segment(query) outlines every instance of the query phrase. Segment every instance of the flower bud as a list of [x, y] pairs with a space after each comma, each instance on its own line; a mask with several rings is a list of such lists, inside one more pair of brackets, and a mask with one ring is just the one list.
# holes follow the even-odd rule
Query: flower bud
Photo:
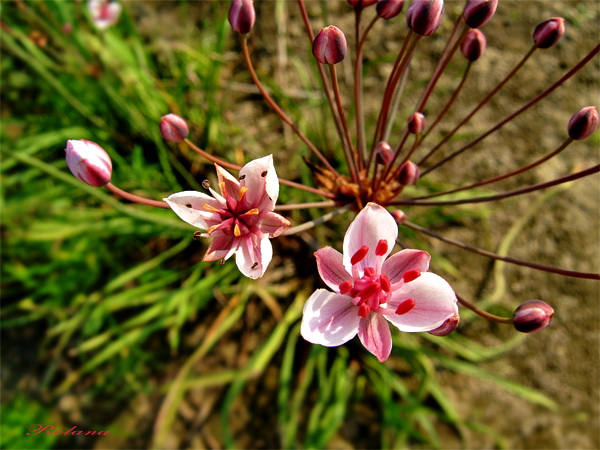
[[121, 12], [122, 6], [116, 2], [110, 2], [107, 0], [90, 0], [88, 3], [88, 8], [94, 25], [99, 29], [105, 29], [117, 23]]
[[175, 142], [179, 142], [184, 140], [189, 134], [189, 130], [185, 120], [180, 117], [176, 115], [171, 113], [166, 115], [161, 118], [160, 127], [161, 133], [163, 138], [168, 141]]
[[565, 22], [563, 18], [559, 17], [555, 17], [538, 24], [534, 30], [533, 37], [535, 46], [542, 49], [551, 47], [557, 43], [565, 33]]
[[568, 125], [568, 131], [569, 135], [572, 139], [579, 140], [585, 139], [593, 133], [597, 129], [599, 122], [599, 116], [597, 108], [594, 106], [589, 106], [581, 109], [575, 114], [571, 118]]
[[416, 33], [423, 36], [431, 36], [439, 27], [443, 18], [444, 13], [443, 6], [444, 5], [443, 0], [414, 0], [409, 6], [407, 12], [407, 25]]
[[361, 8], [365, 8], [377, 2], [377, 0], [347, 0], [350, 5]]
[[255, 21], [255, 10], [253, 4], [253, 0], [232, 0], [228, 15], [228, 19], [232, 29], [235, 33], [245, 34], [249, 33], [253, 28]]
[[400, 168], [398, 179], [399, 183], [403, 185], [409, 185], [414, 184], [418, 180], [420, 175], [420, 171], [416, 163], [410, 161], [406, 161]]
[[377, 161], [380, 164], [384, 165], [388, 165], [392, 162], [394, 158], [394, 154], [393, 150], [389, 144], [384, 141], [380, 141], [377, 145], [375, 149]]
[[398, 15], [402, 11], [405, 1], [406, 0], [378, 0], [376, 6], [376, 11], [379, 16], [384, 19], [388, 20]]
[[106, 152], [97, 144], [93, 142], [85, 140], [68, 140], [65, 151], [67, 165], [74, 176], [89, 185], [96, 187], [100, 187], [105, 185], [110, 182], [112, 173], [112, 163], [110, 158]]
[[525, 333], [530, 333], [538, 331], [548, 326], [554, 314], [554, 310], [546, 303], [540, 300], [531, 300], [523, 303], [515, 310], [513, 317], [513, 324], [516, 330]]
[[467, 4], [463, 13], [463, 18], [468, 26], [474, 29], [478, 28], [486, 24], [493, 17], [498, 5], [498, 0], [468, 0]]
[[484, 34], [479, 30], [475, 29], [471, 29], [465, 36], [461, 44], [461, 49], [462, 53], [467, 60], [471, 61], [475, 61], [481, 57], [484, 52], [486, 48], [486, 38]]
[[408, 117], [407, 123], [408, 131], [413, 134], [419, 134], [423, 132], [425, 128], [426, 124], [425, 117], [421, 112], [415, 112]]
[[323, 64], [336, 64], [340, 62], [345, 58], [347, 51], [347, 43], [344, 33], [338, 28], [334, 26], [329, 26], [324, 28], [318, 33], [313, 42], [313, 54], [317, 60], [319, 62]]
[[449, 334], [456, 329], [459, 323], [460, 319], [459, 315], [457, 313], [451, 317], [447, 319], [442, 325], [437, 328], [433, 330], [428, 331], [429, 334], [436, 336], [445, 336]]
[[398, 209], [391, 211], [391, 214], [394, 219], [398, 225], [402, 224], [407, 220], [408, 216], [402, 210]]

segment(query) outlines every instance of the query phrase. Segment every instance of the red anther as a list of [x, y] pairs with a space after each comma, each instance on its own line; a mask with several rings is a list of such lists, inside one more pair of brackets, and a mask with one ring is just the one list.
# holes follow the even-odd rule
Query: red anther
[[359, 305], [358, 314], [361, 318], [366, 318], [370, 312], [370, 308], [368, 307], [366, 303], [363, 303]]
[[389, 293], [391, 289], [391, 285], [388, 277], [384, 274], [383, 273], [380, 277], [380, 284], [383, 291]]
[[415, 304], [415, 300], [411, 298], [404, 301], [400, 303], [395, 312], [395, 313], [399, 315], [403, 315], [409, 312], [414, 308]]
[[353, 287], [353, 283], [350, 281], [345, 281], [339, 285], [339, 289], [341, 294], [346, 294], [351, 291]]
[[382, 239], [380, 240], [379, 240], [376, 247], [375, 254], [378, 256], [382, 256], [386, 254], [388, 250], [388, 244], [386, 240]]
[[351, 258], [351, 265], [355, 265], [359, 262], [363, 260], [366, 256], [369, 250], [368, 246], [364, 245], [360, 248], [359, 248]]
[[364, 275], [368, 277], [374, 277], [375, 275], [375, 269], [371, 267], [368, 267], [364, 269]]
[[412, 281], [419, 277], [421, 273], [418, 269], [413, 269], [404, 273], [402, 277], [404, 282], [407, 283]]

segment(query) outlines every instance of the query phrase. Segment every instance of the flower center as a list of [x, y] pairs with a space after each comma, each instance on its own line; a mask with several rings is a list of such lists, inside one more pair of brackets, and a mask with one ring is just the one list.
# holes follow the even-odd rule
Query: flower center
[[235, 197], [226, 190], [225, 183], [220, 183], [222, 194], [226, 202], [226, 207], [221, 209], [205, 204], [203, 209], [217, 213], [221, 222], [210, 227], [207, 231], [209, 235], [218, 230], [222, 231], [225, 235], [239, 237], [248, 234], [257, 223], [259, 219], [260, 212], [258, 208], [252, 208], [247, 200], [246, 193], [248, 189], [242, 186]]

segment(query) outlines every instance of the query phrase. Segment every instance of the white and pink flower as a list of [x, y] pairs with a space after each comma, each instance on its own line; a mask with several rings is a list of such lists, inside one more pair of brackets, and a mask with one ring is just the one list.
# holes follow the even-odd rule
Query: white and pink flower
[[394, 247], [398, 232], [395, 220], [385, 208], [370, 202], [357, 216], [348, 229], [343, 242], [343, 255], [331, 247], [324, 247], [315, 253], [319, 273], [324, 282], [333, 292], [323, 289], [315, 291], [304, 306], [301, 333], [306, 341], [330, 347], [344, 344], [358, 334], [360, 341], [380, 361], [384, 361], [390, 356], [392, 341], [388, 321], [404, 332], [425, 332], [437, 329], [448, 319], [458, 315], [457, 298], [452, 288], [444, 279], [428, 271], [430, 256], [427, 252], [409, 249], [403, 250], [386, 259]]
[[241, 169], [239, 180], [215, 163], [221, 195], [210, 188], [211, 196], [195, 191], [187, 191], [173, 194], [164, 199], [176, 214], [184, 221], [198, 228], [206, 230], [200, 237], [214, 237], [202, 261], [226, 260], [235, 254], [238, 268], [247, 277], [255, 279], [263, 275], [272, 258], [272, 247], [269, 239], [278, 236], [290, 226], [290, 222], [278, 214], [273, 212], [279, 191], [279, 181], [273, 165], [272, 154], [250, 162]]
[[88, 9], [91, 15], [92, 21], [98, 29], [105, 29], [117, 23], [122, 9], [122, 7], [120, 3], [114, 1], [102, 0], [88, 0]]

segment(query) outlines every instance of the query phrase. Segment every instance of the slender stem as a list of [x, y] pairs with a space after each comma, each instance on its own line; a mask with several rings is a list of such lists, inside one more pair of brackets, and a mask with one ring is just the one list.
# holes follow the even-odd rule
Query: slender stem
[[466, 190], [500, 181], [520, 174], [529, 170], [543, 163], [563, 151], [569, 144], [573, 142], [573, 138], [567, 138], [557, 149], [532, 163], [513, 171], [491, 178], [471, 184], [466, 186], [460, 187], [447, 191], [435, 193], [425, 196], [413, 198], [415, 200], [426, 199], [436, 197]]
[[262, 85], [254, 69], [249, 53], [247, 42], [247, 35], [242, 35], [242, 51], [245, 62], [253, 81], [259, 90], [265, 101], [273, 110], [296, 134], [321, 161], [329, 170], [337, 176], [340, 176], [338, 172], [333, 168], [329, 162], [307, 137], [302, 133], [294, 123], [283, 111], [269, 95]]
[[405, 221], [403, 225], [445, 242], [480, 255], [518, 265], [528, 267], [539, 270], [575, 278], [580, 278], [600, 280], [600, 274], [583, 272], [572, 271], [554, 267], [543, 265], [522, 260], [516, 258], [508, 257], [472, 246], [457, 240], [445, 237], [433, 231], [415, 224], [409, 221]]
[[287, 236], [299, 233], [313, 228], [317, 226], [330, 220], [340, 214], [350, 209], [353, 205], [353, 203], [350, 203], [338, 209], [330, 212], [318, 218], [300, 225], [290, 228], [281, 234]]
[[320, 208], [331, 207], [336, 206], [336, 202], [329, 200], [329, 201], [301, 203], [280, 205], [275, 206], [275, 211], [282, 211], [302, 209], [315, 208]]
[[458, 295], [457, 294], [457, 299], [460, 304], [473, 311], [480, 316], [492, 321], [499, 323], [504, 323], [509, 324], [513, 321], [511, 317], [501, 317], [485, 311], [475, 306]]
[[407, 67], [404, 71], [399, 81], [398, 86], [394, 94], [394, 96], [390, 110], [389, 117], [385, 127], [383, 135], [382, 140], [389, 143], [389, 137], [394, 124], [402, 96], [410, 70], [410, 67]]
[[[421, 177], [444, 164], [469, 148], [475, 145], [510, 121], [546, 97], [552, 92], [575, 74], [597, 54], [600, 50], [600, 43], [575, 66], [548, 88], [513, 113], [506, 117], [479, 137], [427, 169], [421, 173]], [[424, 160], [423, 158], [419, 163], [419, 166]]]
[[125, 191], [115, 186], [111, 182], [104, 186], [110, 191], [117, 196], [133, 202], [159, 208], [170, 209], [169, 205], [163, 201], [159, 201], [138, 196]]

